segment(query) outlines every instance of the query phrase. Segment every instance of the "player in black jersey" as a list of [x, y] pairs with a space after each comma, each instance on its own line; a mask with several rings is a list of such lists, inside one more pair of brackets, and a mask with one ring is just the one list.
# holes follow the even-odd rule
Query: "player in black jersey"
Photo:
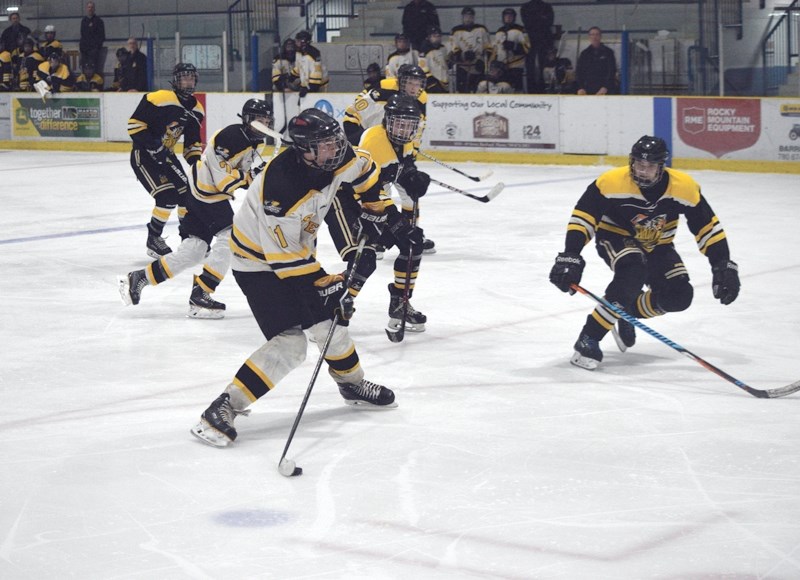
[[202, 153], [201, 126], [204, 116], [204, 108], [193, 95], [199, 78], [195, 66], [189, 63], [179, 63], [173, 68], [172, 90], [159, 90], [144, 95], [128, 123], [128, 132], [133, 142], [131, 165], [138, 180], [154, 199], [155, 204], [148, 227], [147, 254], [156, 259], [172, 251], [162, 237], [163, 229], [173, 209], [178, 207], [179, 220], [185, 212], [183, 199], [189, 189], [189, 180], [174, 152], [177, 142], [184, 137], [183, 156], [190, 165], [197, 163]]
[[[632, 147], [628, 165], [605, 172], [589, 186], [574, 208], [568, 225], [564, 252], [559, 254], [550, 273], [550, 281], [564, 292], [576, 293], [569, 285], [579, 283], [585, 263], [579, 252], [594, 237], [598, 253], [615, 274], [604, 296], [637, 318], [648, 318], [687, 309], [692, 302], [693, 292], [688, 273], [673, 243], [680, 217], [684, 216], [701, 253], [707, 257], [713, 272], [712, 292], [724, 306], [737, 299], [740, 287], [737, 264], [731, 260], [726, 234], [713, 210], [701, 193], [699, 185], [686, 173], [665, 167], [669, 154], [666, 143], [658, 137], [643, 136]], [[616, 338], [621, 351], [634, 345], [634, 326], [620, 319], [616, 313], [600, 305], [588, 317], [575, 346], [572, 364], [593, 371], [604, 358], [598, 342], [617, 324]]]
[[200, 159], [192, 168], [192, 181], [191, 194], [185, 197], [187, 213], [181, 221], [179, 229], [182, 240], [178, 249], [159, 258], [144, 269], [133, 271], [119, 278], [120, 291], [124, 304], [139, 304], [142, 289], [149, 284], [154, 286], [174, 277], [179, 273], [199, 263], [204, 263], [202, 273], [194, 278], [194, 283], [189, 301], [189, 316], [196, 318], [223, 318], [226, 306], [210, 297], [229, 270], [231, 255], [229, 243], [233, 219], [232, 201], [236, 192], [249, 186], [253, 179], [265, 166], [257, 150], [267, 136], [252, 124], [258, 122], [271, 129], [273, 125], [273, 113], [271, 103], [262, 99], [249, 99], [243, 106], [241, 116], [242, 122], [230, 125], [216, 133], [207, 144]]

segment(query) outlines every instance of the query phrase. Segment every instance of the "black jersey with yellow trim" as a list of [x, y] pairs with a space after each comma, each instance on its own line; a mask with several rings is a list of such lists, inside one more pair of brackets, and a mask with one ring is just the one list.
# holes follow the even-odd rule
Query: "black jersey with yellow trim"
[[699, 185], [686, 173], [669, 168], [665, 169], [661, 182], [643, 193], [631, 177], [629, 166], [612, 169], [604, 173], [588, 187], [574, 208], [567, 229], [565, 248], [567, 252], [578, 253], [595, 235], [600, 239], [618, 236], [634, 239], [642, 249], [649, 253], [658, 245], [673, 243], [680, 217], [685, 216], [690, 230], [694, 235], [699, 250], [712, 263], [729, 258], [729, 250], [725, 233], [716, 215], [702, 194]]
[[383, 184], [394, 183], [397, 179], [401, 164], [407, 166], [414, 163], [413, 157], [414, 149], [412, 142], [402, 145], [396, 145], [391, 142], [385, 129], [382, 125], [369, 128], [363, 133], [359, 145], [359, 149], [367, 150], [380, 171], [380, 179]]
[[192, 165], [199, 160], [202, 151], [201, 136], [201, 126], [205, 113], [203, 107], [193, 95], [181, 99], [173, 90], [158, 90], [144, 95], [128, 123], [128, 133], [135, 147], [146, 149], [156, 149], [162, 144], [172, 152], [182, 135], [184, 140], [184, 157]]

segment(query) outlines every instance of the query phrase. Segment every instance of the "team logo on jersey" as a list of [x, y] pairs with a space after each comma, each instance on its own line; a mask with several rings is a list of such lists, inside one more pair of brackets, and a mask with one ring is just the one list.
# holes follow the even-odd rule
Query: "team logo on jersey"
[[270, 214], [276, 215], [281, 213], [282, 209], [279, 202], [272, 200], [264, 201], [263, 206], [265, 213]]
[[215, 146], [215, 153], [217, 157], [227, 160], [230, 156], [230, 151], [226, 148], [221, 146], [217, 146], [216, 148]]
[[307, 225], [305, 225], [304, 230], [310, 234], [315, 234], [320, 224], [313, 221], [313, 214], [310, 214], [302, 218], [302, 222]]
[[645, 243], [649, 242], [653, 243], [659, 240], [666, 224], [666, 215], [662, 214], [648, 219], [646, 215], [640, 214], [631, 220], [636, 232], [636, 239]]

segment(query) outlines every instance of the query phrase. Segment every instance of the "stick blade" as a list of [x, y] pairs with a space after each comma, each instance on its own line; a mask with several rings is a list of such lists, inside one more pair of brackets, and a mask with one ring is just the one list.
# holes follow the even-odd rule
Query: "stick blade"
[[794, 393], [800, 391], [800, 380], [793, 383], [784, 387], [779, 388], [765, 391], [769, 399], [770, 398], [777, 398], [786, 396]]
[[488, 172], [478, 178], [476, 181], [482, 181], [486, 180], [493, 175], [493, 170], [489, 170]]
[[279, 473], [285, 477], [289, 477], [302, 475], [303, 471], [302, 468], [297, 467], [295, 461], [288, 459], [284, 458], [279, 462], [278, 469]]
[[406, 330], [402, 327], [396, 330], [388, 328], [385, 329], [388, 338], [391, 342], [396, 343], [402, 342], [404, 338], [404, 330]]
[[502, 192], [506, 185], [502, 182], [498, 182], [486, 195], [487, 202], [492, 200], [498, 196]]

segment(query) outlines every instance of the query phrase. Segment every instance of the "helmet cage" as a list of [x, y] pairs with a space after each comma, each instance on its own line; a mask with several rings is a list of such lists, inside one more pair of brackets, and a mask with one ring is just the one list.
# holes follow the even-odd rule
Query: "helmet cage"
[[199, 76], [195, 67], [191, 65], [176, 65], [175, 69], [173, 73], [172, 85], [175, 92], [182, 96], [190, 96], [194, 94], [199, 80]]
[[[313, 158], [303, 157], [306, 163], [323, 171], [334, 171], [340, 167], [344, 160], [348, 146], [348, 142], [342, 129], [340, 128], [331, 134], [323, 135], [309, 139], [305, 139], [294, 145], [304, 154], [309, 153], [313, 154]], [[320, 161], [321, 151], [326, 151], [328, 156]]]
[[644, 189], [652, 187], [658, 183], [663, 176], [665, 164], [670, 155], [665, 142], [657, 137], [644, 136], [635, 143], [629, 156], [629, 165], [631, 178], [639, 187]]
[[418, 133], [420, 124], [420, 119], [419, 115], [405, 114], [397, 114], [393, 115], [387, 115], [384, 119], [384, 124], [388, 137], [391, 142], [399, 145], [403, 145], [414, 140]]
[[[426, 82], [426, 78], [425, 74], [419, 66], [409, 66], [404, 68], [402, 66], [398, 73], [398, 84], [399, 92], [402, 94], [417, 98], [425, 87]], [[416, 81], [418, 82], [418, 86], [413, 93], [408, 91], [414, 86], [413, 85], [409, 86], [409, 82]]]

